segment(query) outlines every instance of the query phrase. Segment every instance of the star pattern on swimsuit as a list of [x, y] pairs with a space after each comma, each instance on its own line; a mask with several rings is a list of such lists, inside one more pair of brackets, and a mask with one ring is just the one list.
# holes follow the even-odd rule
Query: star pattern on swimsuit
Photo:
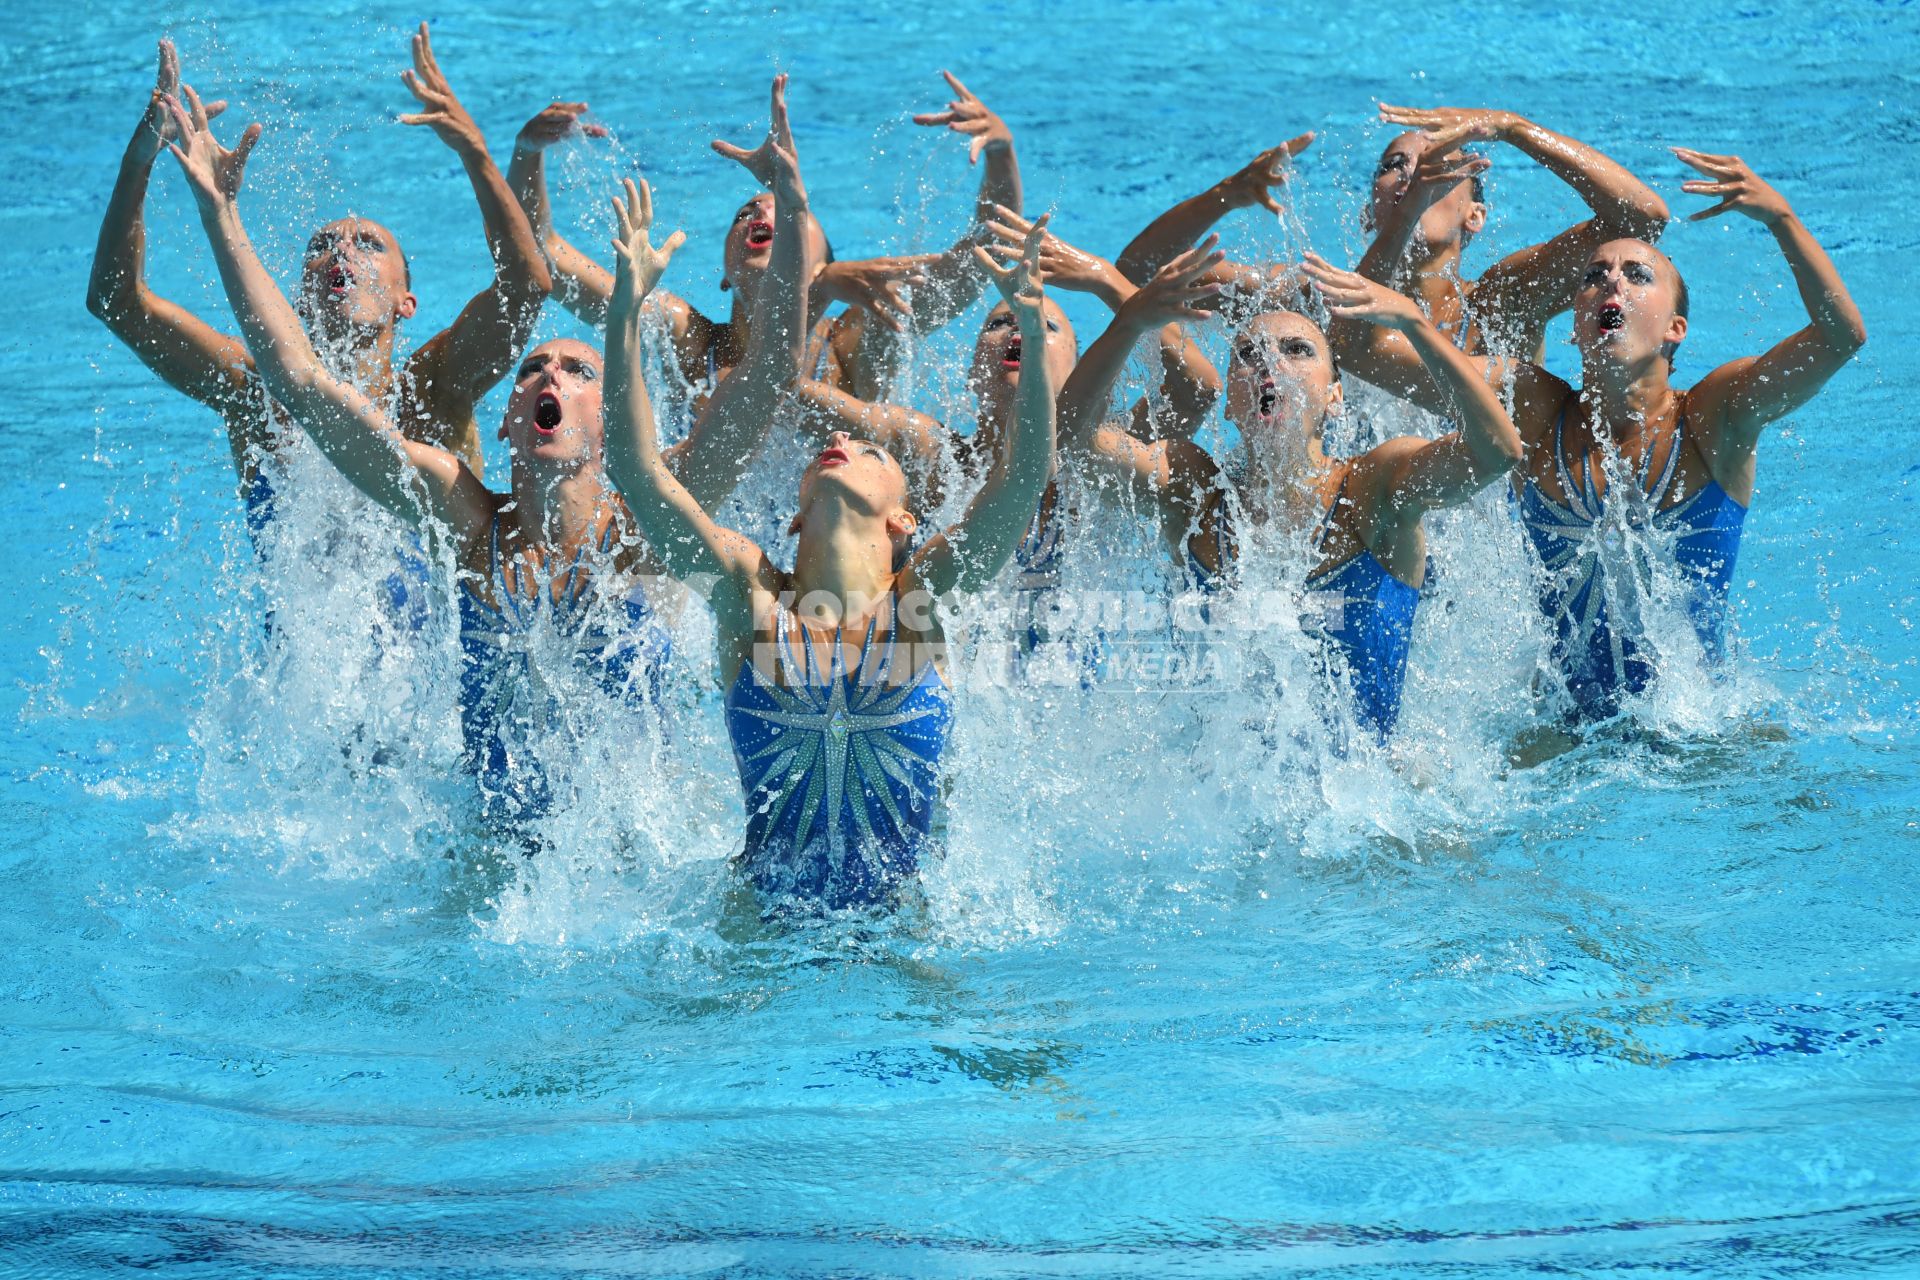
[[[805, 683], [791, 687], [775, 684], [750, 667], [756, 688], [773, 704], [770, 708], [743, 707], [742, 712], [768, 725], [772, 735], [744, 760], [756, 771], [747, 779], [750, 792], [772, 792], [774, 826], [792, 831], [805, 844], [824, 815], [829, 854], [836, 872], [841, 871], [851, 835], [857, 845], [870, 847], [896, 838], [909, 829], [890, 782], [899, 785], [914, 806], [931, 800], [915, 775], [933, 765], [896, 731], [944, 712], [941, 703], [909, 704], [924, 679], [897, 685], [835, 674], [823, 683]], [[855, 830], [844, 830], [842, 814], [850, 814]], [[876, 830], [876, 820], [884, 821], [887, 830]]]

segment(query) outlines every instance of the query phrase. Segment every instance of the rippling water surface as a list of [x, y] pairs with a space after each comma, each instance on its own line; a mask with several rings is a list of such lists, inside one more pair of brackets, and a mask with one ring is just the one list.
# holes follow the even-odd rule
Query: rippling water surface
[[[1920, 999], [1915, 490], [1912, 176], [1920, 21], [1905, 5], [1580, 10], [1184, 5], [701, 10], [684, 4], [467, 5], [424, 11], [110, 3], [18, 23], [0, 55], [5, 397], [4, 839], [0, 893], [0, 1267], [31, 1275], [1566, 1274], [1898, 1275], [1920, 1273]], [[1267, 683], [1208, 698], [970, 689], [962, 705], [951, 856], [897, 919], [765, 928], [733, 900], [725, 864], [741, 820], [696, 616], [685, 618], [676, 694], [660, 718], [596, 715], [558, 742], [575, 788], [529, 863], [476, 834], [457, 772], [446, 634], [380, 650], [366, 639], [363, 512], [319, 466], [304, 471], [296, 547], [263, 582], [245, 539], [218, 424], [155, 382], [83, 309], [94, 231], [163, 32], [179, 40], [188, 80], [269, 128], [249, 176], [246, 215], [272, 266], [290, 272], [310, 226], [349, 207], [388, 221], [410, 252], [428, 334], [485, 281], [484, 246], [456, 161], [427, 134], [396, 125], [407, 25], [431, 17], [441, 60], [504, 159], [514, 128], [548, 99], [587, 97], [619, 142], [555, 155], [561, 220], [597, 249], [611, 176], [644, 165], [665, 221], [692, 233], [668, 285], [717, 312], [720, 231], [745, 192], [706, 140], [756, 135], [769, 70], [785, 67], [813, 200], [842, 257], [943, 245], [958, 231], [973, 180], [958, 146], [905, 123], [946, 97], [935, 71], [950, 66], [1015, 126], [1032, 208], [1056, 207], [1060, 233], [1110, 255], [1163, 207], [1308, 127], [1297, 221], [1235, 220], [1236, 251], [1358, 256], [1357, 198], [1384, 137], [1373, 101], [1508, 106], [1598, 144], [1687, 208], [1668, 142], [1742, 154], [1793, 199], [1856, 290], [1873, 342], [1811, 409], [1770, 432], [1735, 586], [1741, 653], [1727, 685], [1677, 676], [1627, 724], [1556, 752], [1532, 744], [1524, 685], [1540, 641], [1516, 599], [1525, 565], [1497, 495], [1437, 530], [1445, 604], [1424, 611], [1399, 759], [1328, 753], [1274, 643]], [[1683, 375], [1762, 347], [1802, 323], [1789, 276], [1764, 232], [1720, 219], [1669, 233], [1695, 302]], [[183, 183], [163, 157], [150, 207], [151, 272], [160, 289], [229, 323]], [[1579, 217], [1575, 198], [1514, 153], [1497, 151], [1482, 265]], [[961, 420], [956, 369], [977, 314], [921, 355], [919, 403]], [[1134, 572], [1141, 550], [1094, 541], [1075, 571]], [[793, 481], [772, 458], [748, 488], [774, 511]], [[270, 600], [286, 639], [264, 649], [256, 619]], [[1072, 299], [1084, 344], [1102, 321]]]

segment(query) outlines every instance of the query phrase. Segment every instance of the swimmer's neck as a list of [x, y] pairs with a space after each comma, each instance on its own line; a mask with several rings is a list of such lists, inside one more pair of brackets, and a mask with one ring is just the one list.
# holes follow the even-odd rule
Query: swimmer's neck
[[391, 397], [396, 379], [393, 361], [398, 327], [390, 324], [375, 328], [349, 328], [337, 334], [328, 333], [319, 325], [309, 322], [305, 326], [317, 356], [330, 374], [346, 382], [374, 401], [384, 403]]
[[1431, 303], [1437, 299], [1456, 299], [1461, 285], [1462, 249], [1457, 242], [1431, 247], [1418, 245], [1410, 253], [1405, 271], [1411, 288], [1420, 301]]
[[601, 466], [589, 464], [569, 472], [544, 477], [535, 474], [532, 467], [517, 465], [512, 468], [512, 496], [514, 524], [523, 539], [548, 545], [568, 547], [593, 539], [618, 500]]
[[1265, 433], [1264, 443], [1248, 443], [1246, 467], [1240, 487], [1240, 497], [1247, 514], [1256, 525], [1279, 523], [1288, 527], [1319, 514], [1319, 492], [1327, 478], [1344, 463], [1326, 453], [1321, 431], [1289, 426]]
[[1676, 393], [1670, 382], [1670, 367], [1664, 355], [1656, 354], [1639, 366], [1630, 365], [1589, 363], [1585, 366], [1579, 396], [1582, 408], [1597, 424], [1611, 431], [1637, 423], [1660, 421], [1674, 405]]
[[801, 526], [791, 582], [795, 597], [794, 612], [809, 620], [837, 626], [868, 613], [891, 588], [895, 576], [892, 569], [893, 549], [884, 518], [854, 511], [843, 501], [822, 497], [811, 505]]

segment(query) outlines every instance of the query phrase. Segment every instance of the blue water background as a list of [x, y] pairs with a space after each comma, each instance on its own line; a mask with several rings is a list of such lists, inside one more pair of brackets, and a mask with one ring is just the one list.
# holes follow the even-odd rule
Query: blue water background
[[[1402, 6], [933, 6], [456, 5], [428, 9], [90, 3], [16, 19], [0, 55], [5, 385], [4, 831], [0, 864], [0, 1270], [39, 1275], [1324, 1274], [1915, 1274], [1920, 1268], [1920, 950], [1916, 943], [1916, 492], [1914, 267], [1920, 16], [1910, 5]], [[1020, 907], [977, 929], [827, 930], [744, 942], [661, 905], [603, 867], [551, 885], [564, 926], [503, 930], [495, 885], [358, 812], [364, 832], [232, 837], [243, 816], [295, 812], [297, 796], [206, 784], [236, 709], [207, 710], [253, 640], [227, 445], [211, 416], [160, 386], [82, 307], [96, 225], [164, 32], [178, 39], [188, 82], [267, 126], [245, 199], [256, 241], [285, 279], [312, 224], [351, 207], [387, 221], [412, 256], [423, 336], [447, 322], [487, 275], [478, 222], [456, 161], [427, 133], [398, 126], [407, 27], [427, 16], [447, 71], [503, 160], [517, 124], [550, 99], [585, 97], [655, 183], [661, 220], [691, 235], [668, 284], [718, 314], [719, 232], [746, 191], [707, 139], [758, 137], [769, 71], [785, 69], [813, 201], [842, 257], [946, 244], [971, 198], [962, 147], [904, 122], [946, 99], [935, 71], [951, 67], [1015, 126], [1031, 209], [1055, 208], [1061, 233], [1111, 255], [1155, 212], [1308, 127], [1301, 211], [1312, 246], [1338, 261], [1358, 256], [1357, 199], [1384, 139], [1374, 101], [1506, 106], [1596, 143], [1690, 211], [1668, 143], [1741, 154], [1792, 198], [1855, 290], [1873, 340], [1813, 407], [1769, 431], [1735, 585], [1745, 678], [1773, 691], [1715, 732], [1607, 739], [1512, 775], [1458, 784], [1476, 803], [1389, 840], [1299, 841], [1257, 852], [1180, 831], [1210, 804], [1198, 785], [1130, 852], [1101, 832], [1034, 851]], [[1683, 376], [1762, 347], [1804, 323], [1785, 265], [1755, 224], [1724, 218], [1668, 234], [1695, 301]], [[163, 156], [149, 207], [151, 275], [160, 291], [228, 323], [189, 198]], [[1572, 195], [1511, 152], [1497, 152], [1483, 265], [1580, 217]], [[608, 151], [556, 162], [562, 223], [602, 253]], [[1011, 775], [1101, 798], [1098, 770], [1011, 757]], [[1228, 232], [1236, 248], [1298, 251], [1269, 224], [1242, 217]], [[718, 858], [732, 817], [718, 809], [698, 857]], [[1084, 343], [1099, 312], [1074, 300]]]

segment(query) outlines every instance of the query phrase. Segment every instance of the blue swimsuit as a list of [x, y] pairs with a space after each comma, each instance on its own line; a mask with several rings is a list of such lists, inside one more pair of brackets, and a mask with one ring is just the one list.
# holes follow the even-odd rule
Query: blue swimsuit
[[[429, 617], [429, 565], [417, 539], [412, 539], [407, 546], [395, 550], [396, 567], [385, 579], [384, 619], [407, 633], [417, 633], [425, 627]], [[264, 542], [275, 517], [278, 493], [265, 465], [257, 468], [242, 490], [246, 530], [257, 555], [263, 557], [266, 553]], [[263, 629], [270, 639], [275, 632], [276, 612], [269, 606], [263, 620]]]
[[[1419, 590], [1393, 577], [1371, 551], [1364, 548], [1353, 557], [1306, 580], [1302, 630], [1318, 639], [1328, 674], [1341, 669], [1352, 693], [1356, 720], [1384, 741], [1397, 722]], [[1232, 556], [1224, 511], [1214, 521], [1216, 556], [1221, 570], [1208, 570], [1196, 557], [1188, 556], [1189, 571], [1200, 590], [1210, 592], [1220, 588]], [[1345, 488], [1345, 478], [1311, 540], [1316, 554], [1325, 543]]]
[[[1392, 576], [1373, 552], [1365, 547], [1345, 562], [1307, 578], [1308, 606], [1303, 628], [1320, 639], [1328, 670], [1342, 666], [1353, 695], [1356, 720], [1384, 741], [1397, 724], [1419, 590]], [[1318, 554], [1328, 537], [1346, 485], [1345, 477], [1314, 536], [1311, 547]]]
[[796, 628], [786, 607], [777, 605], [772, 646], [778, 680], [769, 680], [752, 659], [744, 664], [725, 700], [725, 717], [745, 795], [748, 829], [741, 863], [756, 886], [770, 896], [799, 898], [833, 909], [883, 902], [915, 872], [934, 835], [939, 798], [939, 762], [952, 728], [951, 692], [929, 659], [915, 672], [895, 671], [897, 617], [890, 618], [885, 642], [875, 645], [878, 616], [868, 623], [856, 668], [847, 671], [839, 632], [834, 634], [829, 670], [821, 670], [803, 623]]
[[[503, 809], [507, 818], [527, 818], [543, 813], [550, 799], [543, 774], [515, 769], [516, 759], [536, 745], [528, 732], [554, 721], [553, 694], [538, 689], [529, 667], [534, 628], [548, 627], [611, 698], [629, 701], [658, 696], [672, 639], [638, 586], [622, 600], [620, 621], [611, 632], [592, 606], [583, 546], [565, 570], [539, 583], [531, 596], [507, 579], [500, 549], [498, 513], [491, 526], [488, 575], [497, 601], [490, 604], [468, 589], [459, 589], [462, 724], [468, 762], [480, 778], [490, 812]], [[604, 558], [613, 543], [614, 525], [610, 522], [598, 542], [597, 553]]]
[[[1518, 515], [1545, 571], [1538, 587], [1539, 608], [1555, 629], [1553, 656], [1581, 715], [1598, 719], [1615, 712], [1622, 694], [1642, 691], [1653, 677], [1653, 663], [1639, 641], [1638, 604], [1634, 582], [1610, 582], [1604, 552], [1611, 539], [1595, 535], [1606, 508], [1584, 454], [1577, 471], [1569, 467], [1563, 450], [1564, 404], [1554, 427], [1554, 466], [1567, 503], [1556, 502], [1528, 478], [1515, 500]], [[1660, 475], [1650, 478], [1652, 450], [1640, 461], [1625, 516], [1630, 529], [1653, 533], [1686, 579], [1686, 610], [1710, 663], [1724, 658], [1728, 595], [1746, 510], [1714, 480], [1680, 502], [1667, 506], [1685, 442], [1686, 418], [1682, 410]]]

